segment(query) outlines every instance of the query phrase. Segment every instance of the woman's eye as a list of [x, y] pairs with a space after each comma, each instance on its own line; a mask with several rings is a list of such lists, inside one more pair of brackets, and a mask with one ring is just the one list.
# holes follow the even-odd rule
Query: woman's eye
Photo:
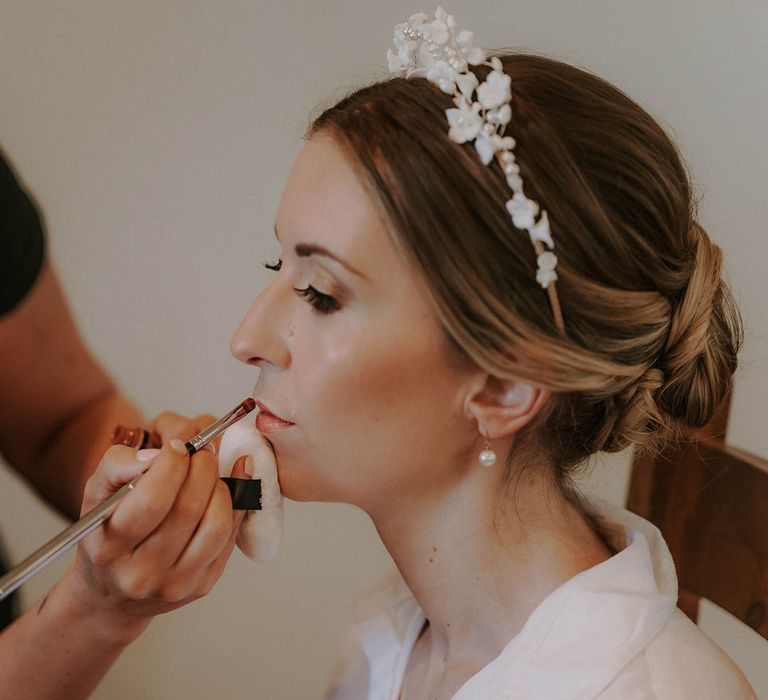
[[[340, 308], [340, 304], [334, 297], [320, 292], [312, 286], [307, 286], [305, 289], [293, 288], [296, 293], [312, 305], [315, 311], [322, 314], [328, 314], [332, 313]], [[264, 267], [273, 271], [280, 272], [283, 260], [279, 257], [277, 263], [271, 263], [263, 262]]]
[[282, 259], [278, 258], [278, 259], [277, 263], [269, 263], [265, 262], [263, 263], [264, 267], [270, 270], [275, 271], [280, 271], [280, 270], [282, 266]]
[[324, 294], [320, 292], [311, 286], [307, 286], [305, 289], [294, 288], [294, 291], [300, 296], [308, 301], [318, 313], [325, 314], [333, 313], [339, 309], [340, 305], [334, 297]]

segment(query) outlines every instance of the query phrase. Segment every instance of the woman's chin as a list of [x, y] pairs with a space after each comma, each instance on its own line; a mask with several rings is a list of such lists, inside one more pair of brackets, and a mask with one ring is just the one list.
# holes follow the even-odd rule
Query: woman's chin
[[307, 468], [303, 468], [298, 465], [288, 463], [278, 459], [277, 464], [278, 478], [281, 492], [284, 497], [291, 500], [303, 502], [320, 500], [318, 490], [318, 485], [313, 477], [317, 473]]
[[313, 466], [281, 463], [278, 459], [278, 478], [282, 495], [287, 499], [298, 502], [314, 502], [343, 503], [352, 502], [347, 498], [348, 494], [340, 485], [319, 477], [322, 471]]

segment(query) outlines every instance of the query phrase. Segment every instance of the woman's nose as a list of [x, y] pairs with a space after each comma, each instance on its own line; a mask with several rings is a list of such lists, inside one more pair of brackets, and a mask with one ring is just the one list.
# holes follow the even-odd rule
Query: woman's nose
[[289, 309], [285, 303], [280, 303], [278, 285], [273, 283], [263, 290], [255, 300], [236, 330], [230, 342], [230, 352], [243, 363], [259, 366], [268, 363], [282, 369], [288, 368], [290, 361], [290, 354], [285, 340], [292, 335], [290, 328]]

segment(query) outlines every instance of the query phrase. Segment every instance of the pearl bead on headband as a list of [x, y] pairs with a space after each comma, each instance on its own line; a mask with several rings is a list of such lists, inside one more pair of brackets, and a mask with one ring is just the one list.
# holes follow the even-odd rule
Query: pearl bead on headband
[[[524, 194], [523, 183], [513, 151], [516, 142], [512, 136], [502, 136], [506, 125], [511, 119], [511, 78], [503, 72], [501, 61], [496, 56], [486, 61], [486, 52], [473, 44], [474, 34], [464, 28], [457, 32], [453, 16], [439, 6], [432, 21], [422, 12], [414, 14], [407, 22], [394, 26], [395, 53], [391, 48], [386, 52], [391, 76], [411, 78], [422, 77], [437, 84], [442, 91], [453, 96], [456, 107], [445, 110], [449, 125], [449, 138], [460, 144], [472, 141], [483, 164], [489, 165], [495, 157], [502, 168], [514, 196], [505, 203], [515, 228], [527, 230], [537, 255], [536, 280], [548, 293], [556, 325], [564, 336], [564, 324], [555, 286], [557, 257], [550, 251], [554, 248], [547, 212], [540, 209], [539, 204]], [[492, 69], [481, 84], [468, 66], [486, 65]]]

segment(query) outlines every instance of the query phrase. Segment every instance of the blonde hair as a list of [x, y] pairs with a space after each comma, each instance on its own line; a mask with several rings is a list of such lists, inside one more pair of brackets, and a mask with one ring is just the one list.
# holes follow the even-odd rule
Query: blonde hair
[[[507, 472], [515, 451], [546, 452], [560, 486], [568, 486], [572, 470], [597, 451], [618, 452], [633, 443], [652, 451], [687, 426], [702, 427], [729, 390], [743, 338], [742, 321], [727, 284], [721, 278], [722, 252], [697, 222], [689, 178], [677, 148], [652, 117], [616, 87], [586, 71], [542, 56], [496, 51], [512, 81], [513, 118], [505, 133], [513, 135], [526, 193], [548, 210], [558, 257], [558, 291], [566, 328], [565, 338], [557, 331], [546, 294], [535, 282], [536, 256], [526, 233], [514, 229], [504, 206], [510, 192], [497, 162], [484, 167], [471, 144], [459, 145], [448, 138], [445, 112], [452, 100], [426, 79], [393, 78], [362, 87], [325, 110], [310, 123], [306, 136], [329, 132], [346, 151], [389, 223], [396, 246], [426, 281], [447, 339], [460, 357], [503, 379], [519, 379], [554, 392], [542, 411], [518, 433], [507, 461]], [[481, 82], [488, 68], [474, 68]]]

